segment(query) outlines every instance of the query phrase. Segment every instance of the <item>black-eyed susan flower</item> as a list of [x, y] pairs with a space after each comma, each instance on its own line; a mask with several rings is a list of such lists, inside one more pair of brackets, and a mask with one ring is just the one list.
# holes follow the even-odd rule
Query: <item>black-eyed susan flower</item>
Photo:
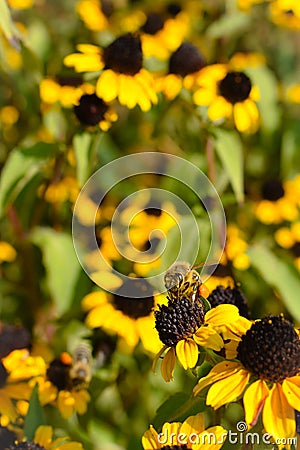
[[178, 422], [164, 423], [162, 430], [159, 434], [152, 425], [144, 434], [142, 438], [143, 450], [175, 449], [198, 450], [211, 449], [211, 450], [221, 448], [225, 441], [227, 436], [227, 432], [222, 426], [215, 426], [205, 429], [205, 419], [203, 413], [188, 417], [183, 423]]
[[24, 440], [18, 440], [11, 444], [8, 450], [66, 450], [83, 450], [83, 447], [81, 443], [73, 441], [71, 441], [69, 437], [65, 437], [54, 439], [53, 436], [53, 427], [49, 426], [42, 425], [37, 428], [35, 432], [34, 437], [32, 441]]
[[83, 125], [92, 126], [98, 125], [102, 131], [107, 131], [110, 127], [112, 123], [117, 120], [117, 114], [113, 109], [94, 93], [92, 94], [85, 94], [80, 97], [77, 104], [74, 107], [74, 112], [77, 118]]
[[189, 42], [183, 42], [171, 55], [169, 59], [168, 73], [163, 76], [158, 76], [156, 82], [156, 87], [158, 92], [163, 92], [167, 99], [171, 100], [177, 96], [183, 87], [187, 89], [191, 89], [195, 83], [196, 78], [199, 76], [199, 72], [206, 64], [205, 57], [195, 45]]
[[103, 9], [103, 5], [101, 1], [97, 0], [80, 0], [76, 5], [76, 10], [81, 19], [84, 23], [86, 27], [93, 31], [102, 31], [108, 28], [109, 22], [104, 10]]
[[299, 215], [299, 208], [300, 176], [298, 176], [293, 179], [283, 182], [279, 179], [270, 179], [265, 182], [262, 187], [262, 200], [257, 203], [255, 207], [255, 214], [258, 219], [265, 224], [269, 225], [272, 224], [278, 224], [284, 221], [293, 221], [297, 219]]
[[171, 52], [175, 51], [181, 44], [188, 31], [189, 19], [187, 14], [183, 11], [179, 11], [172, 17], [165, 17], [161, 14], [153, 13], [148, 14], [145, 21], [140, 28], [141, 39], [143, 54], [147, 57], [154, 56], [159, 59], [167, 59]]
[[232, 70], [230, 67], [224, 64], [215, 64], [206, 67], [200, 71], [197, 81], [198, 87], [195, 92], [193, 98], [196, 105], [208, 106], [208, 116], [213, 122], [222, 119], [232, 119], [239, 132], [254, 133], [259, 128], [259, 113], [255, 102], [259, 100], [259, 92], [257, 87], [252, 85], [250, 78], [244, 72]]
[[64, 418], [70, 418], [75, 413], [81, 415], [85, 413], [89, 402], [91, 398], [86, 388], [74, 386], [70, 373], [72, 363], [72, 359], [70, 355], [64, 352], [60, 357], [51, 361], [47, 369], [46, 376], [37, 379], [39, 398], [42, 405], [51, 404], [56, 407]]
[[67, 176], [56, 180], [47, 186], [43, 185], [39, 188], [38, 193], [40, 195], [49, 203], [54, 204], [59, 203], [63, 203], [69, 200], [73, 205], [75, 202], [79, 192], [79, 188], [77, 180], [73, 177]]
[[139, 105], [143, 112], [150, 110], [152, 105], [157, 103], [157, 97], [154, 88], [154, 82], [152, 76], [147, 70], [143, 68], [143, 56], [140, 38], [132, 34], [128, 33], [117, 38], [109, 45], [103, 49], [93, 45], [83, 44], [76, 47], [81, 53], [73, 54], [66, 56], [64, 60], [65, 65], [71, 67], [73, 66], [77, 72], [95, 72], [102, 70], [96, 84], [96, 92], [97, 96], [107, 103], [117, 98], [119, 103], [131, 109]]
[[40, 92], [40, 97], [43, 102], [48, 105], [54, 104], [58, 102], [65, 108], [69, 108], [74, 106], [84, 94], [93, 94], [95, 90], [94, 86], [89, 83], [84, 83], [82, 77], [58, 77], [55, 79], [47, 77], [41, 80], [39, 88]]
[[212, 309], [205, 313], [204, 307], [200, 300], [191, 302], [190, 298], [182, 297], [175, 301], [169, 301], [167, 305], [159, 305], [158, 310], [155, 311], [155, 325], [161, 341], [164, 345], [156, 356], [153, 363], [153, 370], [159, 358], [166, 352], [163, 358], [161, 366], [161, 373], [166, 382], [172, 381], [176, 359], [177, 358], [185, 370], [189, 368], [193, 368], [197, 363], [199, 350], [198, 345], [217, 351], [221, 350], [224, 345], [223, 339], [215, 328], [238, 320], [239, 316], [237, 307], [230, 305], [220, 305]]
[[290, 250], [295, 259], [295, 263], [296, 267], [300, 268], [300, 222], [298, 221], [294, 223], [289, 227], [287, 226], [282, 227], [275, 231], [274, 236], [275, 240], [279, 246], [283, 247], [282, 248]]
[[230, 223], [227, 228], [227, 236], [225, 250], [222, 256], [221, 261], [226, 264], [230, 261], [233, 267], [239, 270], [247, 270], [250, 265], [250, 259], [246, 252], [248, 245], [246, 241], [244, 233], [236, 226]]
[[236, 306], [239, 310], [239, 314], [244, 317], [248, 319], [249, 317], [249, 310], [247, 302], [245, 297], [241, 290], [236, 286], [232, 287], [228, 286], [226, 287], [219, 285], [211, 292], [207, 299], [212, 307], [215, 307], [221, 304], [231, 304]]
[[11, 430], [6, 427], [0, 426], [0, 450], [6, 450], [12, 444], [16, 441], [17, 437], [17, 436], [14, 431]]
[[294, 30], [300, 30], [300, 5], [298, 1], [292, 0], [274, 0], [269, 4], [270, 16], [271, 20], [278, 26], [289, 29]]
[[216, 409], [223, 405], [231, 402], [243, 395], [243, 399], [245, 414], [245, 420], [249, 428], [255, 425], [261, 412], [264, 429], [275, 439], [281, 439], [295, 436], [296, 431], [295, 410], [299, 409], [300, 391], [300, 344], [299, 335], [293, 324], [282, 316], [270, 316], [254, 322], [245, 334], [240, 336], [240, 341], [236, 349], [235, 361], [224, 361], [213, 367], [208, 375], [200, 379], [194, 390], [195, 396], [207, 386], [212, 384], [207, 393], [206, 403]]
[[3, 241], [0, 241], [0, 264], [4, 262], [12, 262], [16, 259], [17, 255], [17, 253], [13, 246], [7, 242]]
[[85, 297], [82, 302], [82, 309], [87, 312], [86, 323], [89, 328], [101, 328], [108, 333], [116, 335], [120, 338], [119, 345], [126, 351], [131, 351], [136, 347], [140, 340], [147, 351], [155, 353], [158, 351], [161, 345], [157, 332], [154, 327], [154, 315], [153, 311], [158, 301], [160, 301], [160, 296], [154, 294], [153, 288], [145, 279], [137, 278], [138, 279], [130, 278], [116, 289], [114, 294], [109, 294], [102, 291], [93, 292]]

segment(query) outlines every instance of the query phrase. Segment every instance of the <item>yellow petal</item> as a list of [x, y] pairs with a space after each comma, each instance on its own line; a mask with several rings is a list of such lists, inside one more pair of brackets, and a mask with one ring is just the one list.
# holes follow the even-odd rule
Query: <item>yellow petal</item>
[[145, 432], [142, 438], [142, 442], [143, 448], [145, 450], [156, 450], [160, 448], [158, 438], [158, 434], [157, 432], [152, 425], [150, 425], [150, 429]]
[[165, 345], [164, 345], [159, 352], [158, 352], [153, 361], [152, 364], [151, 370], [155, 373], [156, 373], [156, 366], [159, 359], [164, 352], [168, 347]]
[[300, 376], [298, 375], [299, 376], [290, 377], [284, 380], [282, 385], [282, 389], [285, 396], [287, 400], [290, 405], [291, 406], [297, 410], [299, 410], [300, 398]]
[[208, 323], [214, 326], [228, 325], [230, 322], [234, 322], [238, 320], [240, 316], [239, 315], [239, 311], [237, 307], [233, 305], [226, 304], [222, 304], [208, 311], [205, 315], [205, 323]]
[[204, 347], [206, 347], [212, 349], [216, 351], [219, 351], [224, 345], [223, 339], [221, 337], [212, 327], [208, 326], [207, 327], [201, 326], [194, 335], [194, 339], [196, 343]]
[[223, 445], [226, 439], [228, 432], [223, 427], [219, 426], [215, 426], [209, 428], [198, 435], [195, 444], [191, 445], [193, 450], [216, 450], [220, 449]]
[[232, 105], [224, 98], [220, 96], [218, 96], [209, 107], [208, 112], [208, 117], [213, 121], [218, 120], [222, 118], [227, 118], [231, 116], [232, 112]]
[[154, 326], [154, 318], [152, 314], [150, 316], [137, 319], [136, 323], [137, 329], [144, 347], [148, 351], [156, 354], [160, 350], [161, 346], [161, 342], [159, 338], [158, 332]]
[[194, 102], [196, 105], [207, 106], [211, 104], [214, 100], [216, 98], [216, 94], [214, 90], [205, 88], [199, 88], [194, 94], [193, 98]]
[[200, 379], [196, 386], [195, 386], [193, 391], [195, 396], [204, 388], [210, 384], [227, 377], [240, 371], [242, 367], [240, 363], [227, 361], [223, 361], [223, 362], [216, 364], [211, 370], [208, 375]]
[[173, 376], [176, 358], [175, 351], [173, 347], [171, 347], [166, 354], [163, 359], [161, 366], [161, 373], [163, 377], [166, 382], [171, 382], [169, 381], [173, 380]]
[[162, 428], [162, 432], [159, 436], [160, 443], [164, 446], [176, 446], [178, 442], [177, 436], [179, 435], [181, 424], [180, 422], [174, 422], [170, 423], [166, 422], [163, 426]]
[[204, 419], [204, 415], [200, 413], [199, 414], [192, 416], [188, 417], [183, 423], [180, 429], [180, 432], [188, 437], [192, 434], [197, 434], [201, 432], [205, 429]]
[[47, 448], [52, 441], [52, 439], [53, 431], [51, 426], [39, 426], [36, 431], [34, 437], [34, 442], [45, 448]]
[[250, 377], [250, 373], [244, 369], [240, 369], [239, 371], [233, 374], [214, 383], [210, 388], [208, 392], [207, 397], [206, 403], [216, 409], [227, 403], [233, 401], [239, 397], [243, 392], [248, 382]]
[[81, 304], [82, 308], [85, 312], [90, 310], [97, 306], [99, 306], [108, 302], [108, 298], [106, 293], [102, 291], [96, 291], [98, 292], [93, 292], [89, 294], [84, 297]]
[[263, 408], [265, 401], [269, 394], [269, 390], [264, 380], [257, 380], [249, 386], [244, 395], [243, 399], [245, 414], [245, 420], [248, 426], [251, 427], [255, 425], [257, 421], [259, 415]]
[[247, 131], [251, 130], [252, 124], [252, 119], [250, 114], [248, 110], [245, 106], [244, 103], [239, 102], [234, 105], [233, 110], [234, 122], [235, 120], [236, 128], [241, 132], [247, 132]]
[[295, 415], [294, 408], [289, 405], [283, 392], [281, 385], [277, 383], [272, 388], [268, 397], [265, 402], [263, 410], [263, 422], [266, 432], [271, 434], [274, 439], [280, 439], [292, 437], [296, 434]]
[[195, 341], [194, 340], [189, 338], [189, 339], [179, 341], [176, 346], [176, 353], [179, 361], [184, 368], [186, 371], [186, 369], [195, 367], [196, 364], [198, 359], [198, 347]]
[[118, 74], [114, 73], [113, 71], [109, 69], [104, 71], [99, 78], [96, 85], [96, 92], [97, 96], [101, 98], [105, 101], [108, 102], [114, 100], [118, 95], [118, 87], [119, 83]]

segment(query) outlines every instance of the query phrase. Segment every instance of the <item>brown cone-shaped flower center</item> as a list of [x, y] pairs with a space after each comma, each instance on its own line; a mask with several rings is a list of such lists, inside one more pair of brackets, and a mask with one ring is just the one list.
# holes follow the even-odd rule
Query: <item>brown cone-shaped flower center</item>
[[26, 329], [20, 326], [9, 325], [5, 324], [0, 324], [0, 359], [8, 355], [12, 351], [17, 349], [30, 348], [31, 344], [30, 334]]
[[205, 59], [204, 57], [197, 47], [190, 43], [185, 42], [171, 55], [169, 63], [169, 73], [176, 74], [185, 77], [186, 75], [194, 73], [198, 71], [206, 65]]
[[251, 82], [248, 76], [242, 72], [235, 72], [231, 71], [233, 72], [228, 72], [226, 76], [220, 81], [219, 86], [219, 94], [225, 98], [229, 103], [234, 104], [238, 102], [242, 102], [248, 98], [252, 87]]
[[271, 201], [276, 201], [284, 196], [285, 193], [282, 181], [276, 178], [274, 179], [270, 179], [265, 182], [262, 187], [262, 195], [264, 199]]
[[154, 35], [160, 30], [164, 27], [164, 22], [162, 18], [159, 14], [153, 13], [148, 14], [145, 24], [141, 27], [142, 31], [147, 34]]
[[16, 441], [17, 437], [15, 433], [5, 427], [0, 426], [0, 450], [4, 450], [6, 449], [12, 444]]
[[157, 311], [155, 311], [155, 327], [158, 331], [160, 340], [169, 347], [175, 346], [180, 340], [189, 338], [197, 331], [204, 322], [204, 317], [205, 313], [202, 305], [197, 302], [191, 302], [187, 297], [182, 297], [175, 301], [169, 301], [167, 305], [159, 305]]
[[121, 73], [132, 76], [139, 72], [142, 67], [143, 58], [140, 38], [133, 35], [129, 33], [118, 38], [107, 47], [104, 50], [103, 55], [103, 59], [105, 64], [105, 68], [113, 70], [114, 72]]
[[133, 279], [133, 278], [125, 281], [115, 292], [112, 303], [116, 309], [121, 311], [125, 315], [126, 315], [135, 320], [142, 317], [146, 317], [150, 315], [154, 307], [154, 303], [153, 290], [152, 286], [144, 279]]
[[233, 288], [229, 287], [225, 288], [222, 284], [212, 291], [212, 292], [207, 299], [213, 308], [221, 304], [231, 304], [236, 306], [239, 310], [240, 315], [249, 318], [249, 312], [247, 302], [243, 294], [237, 287]]
[[172, 17], [176, 17], [182, 10], [182, 9], [179, 3], [173, 2], [172, 2], [167, 5], [167, 11]]
[[38, 444], [31, 442], [23, 442], [17, 443], [17, 442], [9, 446], [8, 449], [9, 450], [44, 450], [46, 449]]
[[246, 369], [253, 373], [256, 376], [271, 382], [282, 382], [285, 378], [295, 376], [300, 370], [300, 341], [292, 323], [287, 320], [282, 316], [269, 316], [253, 324], [243, 337], [237, 348], [237, 356]]
[[57, 387], [58, 390], [67, 390], [71, 389], [72, 385], [69, 374], [71, 365], [70, 364], [66, 364], [61, 361], [61, 359], [54, 359], [50, 364], [48, 368], [46, 373], [48, 380]]
[[81, 123], [85, 125], [96, 125], [105, 118], [104, 116], [108, 109], [108, 107], [105, 102], [94, 94], [84, 94], [80, 99], [79, 104], [74, 107], [74, 112], [76, 116]]

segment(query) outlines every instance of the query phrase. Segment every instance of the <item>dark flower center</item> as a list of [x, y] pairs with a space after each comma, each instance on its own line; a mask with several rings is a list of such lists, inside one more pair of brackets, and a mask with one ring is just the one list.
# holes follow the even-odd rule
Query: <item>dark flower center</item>
[[121, 73], [132, 76], [139, 72], [142, 67], [143, 58], [140, 38], [132, 35], [133, 34], [127, 34], [118, 38], [107, 47], [104, 50], [103, 57], [105, 65], [105, 68], [110, 69], [118, 73]]
[[150, 254], [154, 254], [157, 248], [157, 247], [161, 241], [161, 239], [157, 237], [153, 237], [155, 238], [145, 241], [141, 249], [142, 251], [146, 251]]
[[58, 390], [68, 390], [72, 387], [71, 384], [70, 376], [69, 375], [71, 364], [66, 364], [59, 359], [54, 359], [50, 364], [48, 368], [46, 373], [48, 380], [57, 387]]
[[160, 202], [156, 200], [150, 200], [146, 205], [143, 211], [148, 215], [153, 216], [159, 217], [162, 215], [162, 211], [161, 206], [162, 206]]
[[162, 18], [159, 14], [153, 13], [148, 14], [145, 24], [141, 27], [142, 31], [147, 34], [154, 35], [160, 30], [164, 27], [164, 22]]
[[247, 302], [242, 292], [236, 287], [233, 288], [229, 287], [225, 287], [221, 285], [214, 289], [211, 293], [208, 298], [208, 300], [211, 305], [211, 307], [215, 307], [221, 304], [231, 304], [236, 306], [239, 310], [240, 315], [244, 317], [249, 318], [249, 311], [248, 307]]
[[189, 74], [194, 73], [198, 71], [205, 66], [206, 62], [204, 57], [197, 47], [190, 43], [184, 42], [171, 56], [169, 62], [169, 73], [177, 74], [183, 77]]
[[0, 426], [0, 450], [4, 450], [8, 448], [9, 446], [15, 442], [17, 438], [16, 434], [12, 431], [5, 427]]
[[274, 179], [270, 179], [265, 182], [262, 187], [262, 195], [264, 199], [272, 201], [276, 201], [284, 196], [285, 192], [283, 186], [282, 181], [276, 178]]
[[8, 450], [45, 450], [45, 448], [40, 446], [41, 445], [32, 442], [28, 442], [28, 441], [26, 442], [21, 442], [19, 443], [17, 442], [13, 444], [8, 447]]
[[31, 340], [29, 332], [24, 328], [20, 326], [9, 325], [5, 324], [0, 324], [0, 359], [8, 355], [12, 351], [17, 349], [30, 348], [31, 346]]
[[300, 257], [300, 242], [296, 242], [298, 243], [295, 243], [291, 249], [291, 250], [293, 254], [296, 258]]
[[70, 76], [60, 75], [62, 76], [57, 76], [57, 81], [60, 85], [61, 86], [69, 86], [76, 87], [80, 86], [83, 82], [83, 77], [79, 76]]
[[203, 323], [205, 313], [202, 304], [195, 302], [191, 302], [187, 297], [182, 297], [175, 301], [169, 301], [167, 305], [158, 305], [159, 309], [154, 312], [155, 316], [155, 327], [158, 331], [160, 340], [169, 347], [175, 346], [180, 340], [189, 338], [198, 330]]
[[2, 362], [0, 360], [0, 388], [4, 387], [8, 376], [8, 374]]
[[237, 348], [237, 356], [246, 369], [253, 373], [256, 376], [267, 381], [274, 382], [282, 382], [285, 378], [295, 376], [300, 370], [300, 341], [292, 323], [287, 320], [282, 316], [269, 316], [253, 324], [243, 337]]
[[292, 17], [296, 15], [295, 14], [294, 10], [290, 9], [284, 11], [285, 15]]
[[104, 116], [108, 109], [108, 107], [105, 102], [94, 94], [84, 94], [80, 99], [79, 104], [74, 107], [74, 112], [76, 116], [81, 123], [85, 125], [95, 125], [104, 119]]
[[126, 315], [135, 320], [142, 317], [146, 317], [150, 315], [154, 307], [154, 303], [153, 290], [152, 286], [144, 279], [133, 279], [133, 278], [125, 281], [122, 286], [118, 288], [113, 296], [113, 304], [116, 309], [122, 311], [122, 313]]
[[176, 2], [172, 2], [167, 5], [167, 11], [172, 17], [176, 17], [182, 10], [181, 6], [177, 3]]
[[233, 104], [238, 102], [242, 102], [248, 98], [252, 87], [251, 82], [248, 76], [242, 72], [228, 72], [226, 76], [219, 82], [219, 94], [225, 98], [229, 102]]

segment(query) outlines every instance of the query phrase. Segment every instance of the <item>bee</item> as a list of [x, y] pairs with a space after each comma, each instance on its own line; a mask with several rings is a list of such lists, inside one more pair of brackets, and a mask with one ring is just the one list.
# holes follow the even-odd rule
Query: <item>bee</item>
[[73, 359], [69, 374], [72, 384], [73, 388], [79, 390], [87, 387], [91, 379], [91, 351], [89, 347], [85, 344], [79, 344], [76, 348], [74, 352]]
[[185, 296], [191, 300], [191, 302], [195, 302], [199, 296], [206, 297], [208, 293], [206, 286], [202, 282], [199, 273], [195, 269], [203, 266], [204, 264], [200, 264], [195, 266], [191, 266], [188, 262], [181, 262], [177, 261], [168, 269], [164, 277], [164, 281], [166, 289], [167, 289], [169, 298], [173, 301], [177, 301], [180, 297]]

